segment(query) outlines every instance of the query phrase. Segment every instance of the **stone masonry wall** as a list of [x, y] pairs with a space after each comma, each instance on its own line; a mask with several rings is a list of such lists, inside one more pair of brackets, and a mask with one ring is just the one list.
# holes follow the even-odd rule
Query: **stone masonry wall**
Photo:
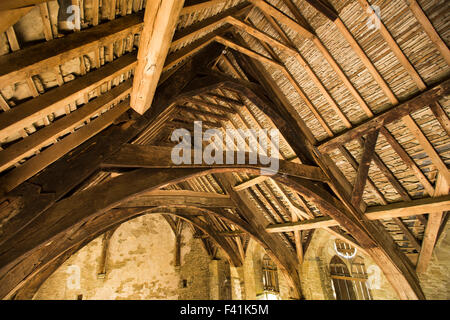
[[[199, 239], [194, 239], [189, 229], [185, 227], [182, 234], [181, 267], [175, 268], [174, 263], [175, 237], [167, 222], [160, 215], [146, 215], [135, 219], [120, 226], [112, 236], [108, 253], [106, 278], [98, 278], [100, 258], [102, 247], [102, 237], [97, 238], [75, 254], [58, 269], [41, 287], [33, 299], [76, 299], [80, 295], [85, 299], [209, 299], [209, 271], [208, 264], [210, 259], [203, 247]], [[76, 273], [79, 266], [80, 278], [79, 287], [76, 286]], [[183, 279], [187, 280], [187, 287], [183, 288], [181, 284]]]

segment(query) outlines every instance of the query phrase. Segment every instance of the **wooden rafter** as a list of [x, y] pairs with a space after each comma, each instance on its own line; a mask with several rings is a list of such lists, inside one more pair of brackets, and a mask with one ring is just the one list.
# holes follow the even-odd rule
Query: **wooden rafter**
[[362, 198], [363, 192], [367, 181], [369, 170], [370, 165], [375, 152], [375, 146], [379, 135], [379, 131], [374, 131], [368, 135], [365, 142], [362, 156], [361, 161], [358, 168], [357, 175], [352, 194], [351, 198], [352, 204], [356, 207], [358, 207]]
[[130, 107], [129, 99], [127, 99], [91, 122], [59, 142], [35, 156], [19, 167], [0, 178], [1, 184], [0, 195], [10, 191], [39, 172], [43, 169], [63, 156], [67, 153], [98, 133], [109, 126], [117, 118], [129, 109]]
[[[385, 269], [385, 273], [389, 275], [391, 284], [396, 288], [401, 298], [405, 299], [409, 298], [419, 299], [423, 299], [423, 293], [419, 286], [417, 278], [409, 260], [400, 251], [396, 250], [392, 239], [387, 234], [385, 237], [376, 239], [377, 245], [366, 250], [374, 259], [379, 260], [379, 265]], [[331, 163], [331, 159], [325, 155], [316, 154], [316, 160], [327, 173], [330, 180], [329, 184], [338, 195], [341, 200], [357, 219], [361, 219], [362, 213], [350, 203], [349, 194], [345, 177], [337, 178], [339, 171], [334, 169], [335, 165]], [[349, 230], [350, 232], [360, 244], [363, 248], [367, 248], [363, 234], [364, 232], [353, 230]], [[375, 233], [388, 233], [378, 225], [362, 222], [367, 230], [376, 229]], [[285, 136], [295, 151], [297, 150], [296, 143], [289, 138], [285, 132]], [[291, 126], [297, 127], [299, 132], [306, 132], [310, 131], [304, 127], [298, 127], [291, 121]], [[308, 147], [299, 150], [297, 154], [301, 154], [304, 150], [308, 150]], [[347, 230], [352, 223], [349, 222], [344, 224]], [[309, 139], [307, 143], [313, 143], [314, 139]], [[286, 113], [286, 119], [290, 119]], [[396, 274], [395, 278], [392, 274]], [[270, 90], [268, 86], [266, 89]]]
[[129, 34], [135, 34], [141, 31], [143, 18], [142, 13], [138, 13], [121, 18], [78, 32], [70, 34], [62, 38], [53, 40], [23, 49], [11, 54], [0, 57], [0, 86], [23, 80], [24, 75], [33, 75], [53, 68], [69, 60], [77, 58], [90, 52], [104, 44], [113, 42], [116, 40], [125, 38]]

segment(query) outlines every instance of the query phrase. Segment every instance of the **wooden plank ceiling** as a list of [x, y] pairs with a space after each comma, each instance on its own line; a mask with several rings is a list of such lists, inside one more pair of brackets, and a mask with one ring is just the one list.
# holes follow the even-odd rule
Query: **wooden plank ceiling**
[[[193, 122], [200, 119], [207, 128], [269, 129], [279, 127], [279, 120], [264, 110], [254, 98], [230, 85], [219, 85], [171, 100], [170, 105], [158, 110], [158, 89], [171, 86], [172, 80], [197, 56], [215, 44], [221, 47], [218, 57], [200, 69], [240, 83], [258, 83], [294, 133], [290, 138], [287, 130], [280, 142], [280, 159], [297, 164], [315, 166], [325, 178], [324, 189], [335, 197], [348, 212], [348, 219], [365, 220], [356, 229], [328, 211], [316, 200], [275, 179], [243, 172], [207, 174], [165, 186], [158, 191], [177, 197], [196, 196], [198, 201], [216, 206], [221, 214], [183, 212], [167, 220], [176, 234], [180, 232], [181, 220], [188, 222], [211, 256], [216, 256], [218, 247], [231, 251], [230, 258], [242, 262], [249, 237], [232, 219], [255, 220], [255, 226], [264, 229], [258, 235], [272, 252], [282, 247], [301, 263], [315, 230], [321, 228], [382, 261], [389, 260], [384, 271], [390, 273], [389, 264], [407, 280], [389, 279], [401, 298], [424, 298], [415, 286], [416, 273], [426, 272], [435, 245], [448, 219], [450, 174], [450, 101], [448, 97], [450, 86], [450, 26], [448, 1], [316, 0], [185, 0], [101, 0], [15, 1], [0, 2], [0, 192], [1, 244], [13, 236], [21, 216], [10, 211], [18, 194], [25, 204], [28, 196], [18, 192], [30, 184], [38, 186], [37, 197], [42, 200], [44, 192], [53, 195], [35, 214], [40, 214], [66, 197], [109, 181], [129, 171], [93, 164], [80, 182], [70, 184], [63, 171], [59, 176], [68, 185], [64, 188], [36, 182], [56, 168], [62, 168], [91, 141], [111, 141], [116, 147], [101, 149], [108, 155], [125, 143], [172, 147], [171, 134], [175, 128], [193, 129]], [[274, 259], [289, 273], [289, 261], [272, 253]], [[79, 6], [79, 16], [63, 12], [71, 5]], [[79, 23], [80, 28], [67, 29], [67, 17]], [[118, 128], [124, 132], [120, 139], [107, 138]], [[146, 207], [138, 196], [131, 207]], [[12, 295], [19, 288], [13, 286], [4, 296]], [[364, 233], [374, 242], [373, 246], [364, 241]], [[374, 13], [374, 5], [380, 8], [381, 18]], [[166, 214], [175, 214], [175, 208], [167, 208]]]

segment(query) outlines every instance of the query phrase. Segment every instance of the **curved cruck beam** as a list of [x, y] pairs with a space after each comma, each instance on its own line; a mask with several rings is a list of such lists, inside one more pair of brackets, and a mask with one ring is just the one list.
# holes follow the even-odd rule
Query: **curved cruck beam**
[[[171, 169], [140, 169], [124, 174], [60, 201], [37, 218], [12, 238], [0, 246], [0, 281], [1, 287], [10, 287], [4, 283], [5, 277], [13, 267], [19, 264], [27, 257], [35, 253], [45, 246], [52, 246], [60, 235], [68, 232], [99, 216], [109, 210], [134, 197], [159, 188], [191, 178], [207, 174], [233, 171], [232, 168], [208, 169], [183, 169], [173, 168]], [[301, 178], [275, 174], [272, 178], [289, 186], [315, 203], [322, 212], [327, 212], [344, 221], [343, 225], [348, 225], [349, 232], [356, 233], [361, 233], [359, 226], [355, 221], [349, 221], [350, 217], [345, 214], [345, 209], [341, 203], [330, 194], [313, 183]], [[360, 237], [360, 244], [366, 248], [377, 249], [368, 235], [367, 238]], [[14, 280], [9, 277], [13, 282], [24, 279], [24, 275], [19, 275], [19, 279]], [[259, 169], [248, 169], [258, 175]], [[291, 277], [297, 277], [291, 273]]]
[[[34, 220], [25, 228], [19, 232], [13, 237], [0, 246], [0, 282], [3, 296], [9, 293], [8, 288], [14, 288], [33, 271], [32, 266], [28, 266], [29, 269], [25, 270], [25, 266], [21, 265], [26, 258], [31, 256], [40, 261], [45, 258], [39, 255], [43, 247], [50, 247], [58, 252], [57, 244], [61, 241], [61, 237], [78, 229], [83, 230], [83, 225], [92, 219], [96, 219], [104, 213], [137, 196], [186, 179], [216, 172], [223, 172], [223, 169], [177, 169], [163, 170], [141, 169], [117, 177], [60, 201]], [[110, 223], [117, 221], [118, 217], [110, 216]], [[260, 171], [254, 168], [254, 174]], [[289, 275], [294, 278], [298, 275]], [[18, 264], [21, 268], [15, 268]]]
[[190, 217], [209, 214], [217, 217], [233, 224], [241, 230], [248, 233], [255, 240], [260, 243], [262, 242], [248, 224], [248, 223], [236, 216], [215, 208], [205, 208], [188, 205], [179, 205], [171, 207], [161, 206], [156, 207], [136, 208], [116, 208], [109, 211], [88, 221], [74, 231], [62, 234], [58, 238], [53, 241], [54, 246], [45, 246], [38, 250], [37, 254], [33, 254], [24, 259], [21, 263], [13, 268], [1, 282], [6, 284], [11, 283], [8, 278], [18, 277], [17, 272], [23, 271], [23, 266], [34, 266], [32, 272], [15, 287], [6, 292], [4, 285], [0, 290], [1, 296], [5, 298], [15, 297], [18, 292], [17, 299], [31, 299], [45, 280], [74, 253], [105, 232], [137, 217], [148, 214], [170, 214], [181, 218], [192, 223], [208, 234], [215, 243], [224, 250], [229, 259], [231, 264], [237, 266], [241, 265], [240, 257], [236, 253], [237, 251], [227, 245], [223, 245], [223, 239], [206, 225], [190, 219]]
[[[350, 209], [335, 198], [322, 187], [303, 179], [292, 177], [287, 182], [294, 185], [296, 179], [301, 187], [295, 190], [313, 201], [321, 211], [327, 214], [344, 226], [365, 249], [382, 269], [397, 292], [404, 298], [424, 298], [414, 270], [402, 256], [387, 237], [386, 232], [377, 225], [365, 220], [364, 217], [355, 216]], [[306, 152], [307, 148], [296, 132], [295, 126], [288, 125], [271, 101], [266, 98], [263, 91], [258, 90], [259, 86], [254, 86], [231, 79], [217, 78], [212, 77], [199, 79], [190, 83], [184, 90], [201, 87], [206, 91], [205, 82], [212, 88], [222, 88], [238, 92], [245, 95], [265, 113], [271, 118], [303, 163], [308, 164], [314, 163], [311, 156]], [[67, 210], [74, 215], [71, 221], [63, 221], [62, 228], [75, 224], [78, 220], [83, 218], [82, 213], [71, 210], [67, 201], [74, 198], [73, 196], [57, 203], [30, 223], [24, 230], [34, 230], [28, 240], [21, 231], [10, 240], [19, 236], [23, 238], [20, 242], [11, 244], [10, 248], [4, 245], [0, 245], [0, 284], [2, 281], [2, 277], [14, 261], [20, 262], [20, 257], [33, 249], [35, 245], [42, 246], [45, 241], [54, 236], [56, 227], [50, 227], [49, 234], [40, 238], [37, 242], [33, 240], [38, 230], [35, 226], [40, 225], [47, 227], [45, 220], [49, 216], [50, 226], [59, 219], [55, 218], [57, 210]], [[91, 200], [96, 209], [88, 214], [94, 215], [98, 210], [107, 210], [113, 206], [105, 208], [109, 203], [103, 199], [103, 195]], [[214, 173], [213, 169], [203, 169], [194, 170], [188, 169], [170, 169], [174, 170], [185, 170], [186, 175], [195, 176], [194, 172], [203, 172]], [[135, 180], [130, 182], [130, 189], [141, 190], [135, 184], [141, 177], [136, 173]], [[106, 196], [110, 192], [117, 192], [117, 190], [107, 190], [103, 190]], [[283, 182], [280, 176], [274, 176], [273, 178]], [[139, 172], [151, 172], [147, 169]], [[82, 209], [90, 210], [86, 206]], [[104, 201], [104, 206], [99, 204]]]

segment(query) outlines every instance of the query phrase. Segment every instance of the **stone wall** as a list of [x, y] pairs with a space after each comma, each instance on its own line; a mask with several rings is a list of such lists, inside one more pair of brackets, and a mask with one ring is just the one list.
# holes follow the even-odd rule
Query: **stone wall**
[[[336, 254], [333, 244], [336, 237], [321, 229], [317, 229], [314, 234], [307, 252], [304, 258], [304, 261], [300, 268], [300, 276], [302, 285], [302, 289], [305, 299], [310, 300], [335, 300], [330, 274], [329, 265], [331, 260]], [[373, 261], [370, 257], [360, 252], [356, 254], [363, 258], [364, 262], [371, 284], [371, 293], [374, 300], [389, 300], [398, 299], [396, 292], [392, 287], [379, 267]]]
[[[171, 229], [162, 216], [156, 215], [146, 215], [135, 219], [122, 225], [116, 230], [111, 238], [108, 252], [106, 277], [102, 278], [98, 276], [102, 249], [102, 237], [97, 238], [75, 254], [58, 269], [41, 287], [33, 299], [77, 299], [80, 294], [83, 299], [209, 299], [209, 270], [208, 265], [210, 260], [199, 239], [194, 239], [189, 228], [184, 227], [182, 235], [181, 267], [174, 267], [175, 237]], [[80, 271], [79, 288], [76, 284], [77, 270]], [[183, 289], [182, 280], [187, 280], [187, 286]]]
[[[65, 262], [40, 288], [33, 299], [77, 299], [81, 294], [83, 299], [240, 299], [252, 300], [259, 299], [263, 293], [262, 262], [265, 252], [259, 244], [251, 239], [248, 245], [243, 266], [236, 268], [231, 266], [222, 251], [212, 261], [205, 251], [200, 239], [194, 239], [189, 228], [185, 227], [182, 234], [181, 267], [174, 267], [175, 236], [167, 223], [160, 215], [146, 215], [138, 218], [124, 224], [117, 229], [111, 239], [107, 261], [107, 272], [104, 278], [98, 277], [102, 248], [102, 237], [97, 238]], [[335, 300], [331, 282], [329, 266], [331, 258], [336, 254], [333, 244], [336, 237], [323, 230], [316, 230], [299, 271], [304, 298], [308, 300]], [[450, 226], [448, 223], [437, 244], [426, 272], [419, 275], [420, 282], [427, 299], [449, 299], [450, 259]], [[369, 278], [373, 298], [377, 300], [393, 300], [398, 298], [396, 293], [380, 269], [368, 255], [358, 252], [363, 259]], [[293, 291], [282, 273], [278, 271], [280, 299], [291, 299]], [[77, 270], [81, 271], [79, 287], [74, 286]]]
[[[335, 254], [333, 247], [335, 237], [323, 230], [316, 230], [300, 270], [302, 289], [306, 299], [320, 300], [335, 299], [333, 293], [331, 282], [329, 267], [329, 263], [331, 259]], [[446, 300], [450, 298], [450, 267], [450, 225], [448, 222], [434, 250], [433, 255], [426, 272], [418, 275], [421, 286], [427, 299], [441, 299]], [[390, 284], [381, 270], [369, 256], [359, 253], [359, 255], [363, 258], [371, 284], [371, 294], [375, 300], [394, 300], [399, 298]]]

